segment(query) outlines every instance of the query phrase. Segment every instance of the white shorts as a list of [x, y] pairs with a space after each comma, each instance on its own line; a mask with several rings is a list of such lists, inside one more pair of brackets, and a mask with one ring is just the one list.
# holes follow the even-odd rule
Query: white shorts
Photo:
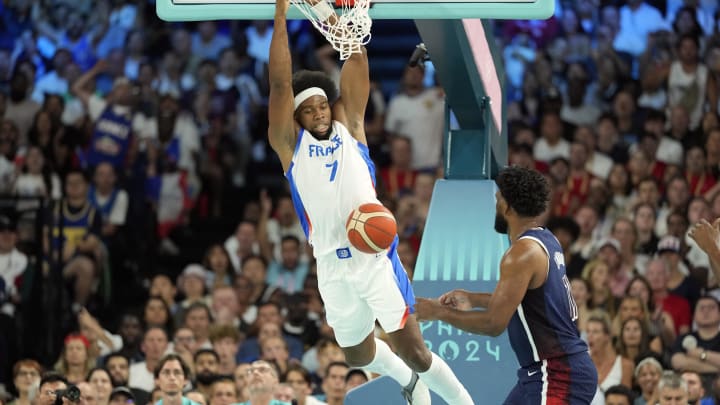
[[349, 347], [359, 345], [374, 329], [376, 318], [386, 332], [390, 333], [403, 328], [408, 315], [414, 312], [413, 307], [415, 300], [410, 282], [396, 252], [397, 239], [386, 252], [375, 255], [361, 252], [352, 247], [339, 249], [334, 253], [317, 258], [317, 267], [319, 291], [324, 302], [328, 324], [333, 328], [337, 342], [342, 347]]

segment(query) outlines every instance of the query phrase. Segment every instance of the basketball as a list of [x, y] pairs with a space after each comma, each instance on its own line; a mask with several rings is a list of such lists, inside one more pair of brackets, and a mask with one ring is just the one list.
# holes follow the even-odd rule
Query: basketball
[[397, 233], [397, 225], [394, 217], [390, 211], [381, 204], [371, 203], [360, 205], [360, 206], [351, 212], [346, 223], [346, 227], [348, 238], [352, 245], [357, 249], [363, 252], [373, 254], [381, 252], [390, 247]]

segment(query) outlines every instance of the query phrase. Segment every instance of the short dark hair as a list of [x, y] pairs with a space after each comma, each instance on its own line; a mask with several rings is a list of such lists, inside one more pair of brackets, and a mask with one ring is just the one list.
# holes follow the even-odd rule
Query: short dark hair
[[605, 399], [610, 395], [620, 395], [625, 396], [628, 400], [628, 404], [633, 404], [635, 398], [633, 392], [628, 388], [622, 385], [615, 385], [608, 388], [605, 392]]
[[281, 238], [281, 244], [283, 244], [287, 241], [291, 241], [297, 245], [298, 246], [300, 246], [300, 241], [298, 237], [294, 235], [286, 235]]
[[546, 226], [551, 232], [555, 233], [556, 230], [565, 230], [570, 234], [573, 241], [579, 237], [580, 232], [580, 228], [576, 221], [572, 217], [565, 216], [561, 217], [554, 217], [549, 220], [548, 221]]
[[41, 387], [46, 384], [58, 382], [62, 382], [67, 386], [69, 384], [66, 378], [61, 374], [57, 372], [51, 371], [44, 374], [43, 375], [39, 384], [38, 387]]
[[334, 103], [338, 97], [338, 91], [334, 82], [328, 75], [321, 71], [299, 70], [292, 76], [292, 88], [295, 95], [311, 87], [320, 87], [325, 93], [330, 104]]
[[212, 355], [218, 363], [220, 360], [218, 353], [215, 350], [207, 348], [203, 348], [205, 349], [200, 349], [194, 354], [193, 359], [194, 362], [197, 363], [198, 359], [201, 355], [208, 354]]
[[282, 382], [287, 382], [288, 374], [292, 372], [296, 372], [300, 374], [305, 382], [310, 386], [312, 385], [312, 378], [309, 371], [300, 364], [290, 364], [280, 380]]
[[333, 361], [327, 365], [325, 371], [327, 376], [329, 374], [330, 370], [334, 367], [344, 367], [348, 369], [349, 371], [350, 367], [349, 364], [343, 361]]
[[194, 311], [200, 309], [205, 311], [208, 317], [210, 323], [212, 324], [213, 318], [211, 311], [208, 305], [203, 302], [196, 301], [192, 303], [185, 311], [183, 315], [183, 321], [186, 321], [189, 314]]
[[167, 362], [175, 360], [179, 362], [181, 366], [185, 378], [189, 378], [190, 370], [188, 366], [182, 358], [178, 354], [174, 353], [170, 353], [163, 356], [159, 361], [154, 370], [154, 377], [159, 378], [160, 373], [162, 369]]
[[125, 360], [128, 364], [129, 366], [130, 362], [129, 357], [120, 352], [113, 352], [108, 355], [105, 359], [105, 364], [107, 365], [109, 361], [113, 358], [121, 358]]
[[498, 175], [495, 180], [501, 194], [508, 204], [519, 216], [526, 217], [535, 217], [540, 215], [546, 210], [549, 199], [550, 192], [550, 188], [548, 183], [544, 176], [534, 169], [529, 169], [516, 166], [512, 166], [502, 170]]

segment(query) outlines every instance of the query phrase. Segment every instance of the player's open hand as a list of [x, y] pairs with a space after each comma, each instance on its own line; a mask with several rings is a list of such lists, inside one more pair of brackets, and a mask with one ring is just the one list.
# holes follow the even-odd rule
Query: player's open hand
[[457, 289], [448, 292], [440, 296], [439, 301], [442, 305], [451, 307], [455, 309], [467, 311], [472, 309], [472, 306], [470, 298], [470, 292], [466, 290], [461, 289]]
[[720, 217], [711, 224], [703, 218], [697, 223], [691, 227], [689, 235], [698, 245], [703, 251], [708, 252], [714, 249], [720, 248]]
[[434, 299], [423, 298], [417, 297], [416, 302], [414, 307], [417, 318], [420, 321], [430, 321], [438, 319], [438, 313], [442, 310], [442, 306], [438, 300]]

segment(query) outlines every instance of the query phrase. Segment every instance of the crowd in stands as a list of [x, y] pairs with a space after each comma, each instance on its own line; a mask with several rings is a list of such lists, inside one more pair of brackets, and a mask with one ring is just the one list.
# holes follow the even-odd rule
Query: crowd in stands
[[[269, 21], [166, 23], [155, 16], [154, 2], [138, 0], [3, 0], [0, 9], [0, 403], [53, 405], [54, 391], [75, 383], [89, 404], [153, 403], [164, 394], [160, 386], [174, 373], [186, 379], [189, 398], [201, 404], [228, 405], [259, 395], [302, 404], [340, 404], [347, 390], [369, 379], [363, 371], [349, 369], [324, 317], [312, 255], [278, 161], [267, 142], [267, 65], [272, 26]], [[629, 404], [655, 404], [663, 387], [682, 386], [691, 404], [720, 404], [720, 290], [707, 256], [687, 234], [691, 224], [720, 217], [720, 11], [713, 0], [558, 0], [555, 17], [544, 21], [495, 21], [495, 30], [505, 64], [510, 164], [532, 167], [546, 174], [554, 190], [545, 222], [564, 247], [566, 268], [579, 313], [578, 325], [600, 375], [596, 404], [611, 396], [626, 398]], [[441, 87], [428, 84], [422, 67], [406, 67], [396, 94], [384, 94], [376, 84], [372, 86], [366, 124], [368, 143], [376, 165], [378, 196], [396, 215], [400, 240], [398, 251], [408, 274], [413, 273], [435, 180], [441, 177], [445, 100]], [[305, 21], [289, 22], [295, 68], [322, 70], [339, 80], [338, 57]], [[164, 369], [177, 363], [186, 368]]]

